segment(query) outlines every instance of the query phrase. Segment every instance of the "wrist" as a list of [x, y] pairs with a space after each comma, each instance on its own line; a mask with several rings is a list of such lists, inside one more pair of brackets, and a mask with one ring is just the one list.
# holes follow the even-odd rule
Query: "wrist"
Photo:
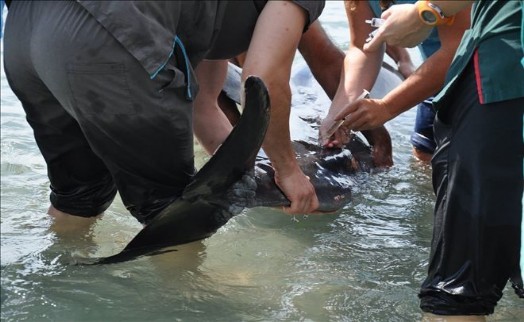
[[[282, 173], [289, 173], [295, 171], [299, 168], [295, 152], [291, 145], [291, 141], [289, 141], [289, 146], [285, 147], [288, 144], [279, 144], [268, 142], [264, 142], [263, 148], [267, 155], [275, 172]], [[271, 146], [278, 146], [279, 148], [275, 149], [269, 148]]]
[[420, 0], [416, 2], [416, 7], [418, 11], [419, 19], [425, 24], [430, 26], [449, 25], [453, 24], [455, 16], [454, 15], [450, 16], [446, 16], [441, 8], [437, 5], [433, 3], [429, 0]]
[[396, 112], [398, 108], [395, 100], [393, 100], [389, 97], [387, 97], [391, 95], [387, 95], [381, 99], [376, 100], [381, 107], [382, 111], [382, 115], [384, 115], [384, 120], [383, 124], [389, 121], [398, 115], [398, 113]]

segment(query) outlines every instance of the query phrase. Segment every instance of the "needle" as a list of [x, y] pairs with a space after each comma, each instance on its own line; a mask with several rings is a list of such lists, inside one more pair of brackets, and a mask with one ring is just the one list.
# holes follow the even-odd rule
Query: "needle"
[[373, 27], [377, 28], [381, 26], [382, 26], [385, 21], [384, 19], [377, 18], [373, 18], [369, 20], [365, 20], [365, 22], [371, 25], [371, 27]]
[[[373, 18], [369, 20], [365, 20], [365, 24], [366, 23], [370, 24], [371, 27], [378, 28], [383, 25], [385, 21], [384, 19], [377, 18]], [[372, 40], [377, 32], [378, 29], [374, 30], [369, 34], [367, 39], [365, 40], [366, 42], [367, 43]]]

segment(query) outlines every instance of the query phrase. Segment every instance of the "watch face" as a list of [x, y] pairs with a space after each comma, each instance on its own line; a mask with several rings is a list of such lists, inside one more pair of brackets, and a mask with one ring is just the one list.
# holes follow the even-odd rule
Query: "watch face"
[[437, 20], [437, 19], [433, 12], [429, 11], [430, 10], [426, 10], [421, 13], [423, 19], [427, 22], [431, 24], [435, 23]]

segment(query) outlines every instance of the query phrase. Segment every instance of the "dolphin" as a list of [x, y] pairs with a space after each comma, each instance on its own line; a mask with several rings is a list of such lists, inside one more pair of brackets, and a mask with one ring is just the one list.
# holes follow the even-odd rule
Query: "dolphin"
[[267, 90], [262, 80], [254, 76], [249, 76], [244, 83], [245, 103], [244, 113], [228, 137], [211, 158], [197, 173], [178, 199], [169, 205], [139, 232], [120, 253], [106, 258], [79, 261], [80, 264], [111, 264], [131, 260], [140, 256], [161, 253], [166, 247], [179, 245], [206, 238], [213, 234], [231, 218], [230, 214], [223, 211], [225, 194], [245, 173], [253, 169], [256, 157], [260, 149], [269, 123], [269, 98]]
[[[352, 135], [349, 142], [341, 149], [326, 149], [319, 145], [318, 130], [321, 120], [318, 114], [311, 105], [303, 107], [293, 103], [291, 108], [290, 119], [290, 128], [293, 147], [297, 156], [297, 160], [304, 174], [309, 177], [311, 182], [315, 189], [319, 203], [317, 212], [330, 213], [340, 210], [351, 201], [351, 193], [356, 173], [369, 172], [374, 168], [372, 157], [372, 148], [361, 134]], [[257, 185], [256, 196], [247, 207], [274, 207], [289, 206], [290, 202], [274, 182], [274, 171], [267, 156], [262, 149], [257, 156], [255, 164], [255, 178]], [[403, 78], [396, 70], [387, 63], [383, 63], [376, 83], [371, 92], [372, 97], [381, 97], [402, 82]], [[224, 96], [240, 105], [241, 68], [229, 62], [226, 79], [223, 89]], [[303, 86], [309, 88], [314, 87], [313, 76], [308, 68], [304, 66], [297, 68], [292, 78], [295, 87]]]
[[[232, 215], [222, 210], [227, 197], [226, 193], [244, 174], [253, 170], [257, 186], [254, 197], [245, 199], [244, 208], [289, 206], [290, 202], [274, 182], [274, 171], [268, 158], [261, 147], [269, 122], [269, 97], [265, 85], [259, 78], [251, 76], [246, 79], [244, 86], [244, 104], [240, 104], [241, 72], [236, 66], [230, 65], [223, 91], [230, 100], [241, 105], [242, 112], [231, 133], [206, 164], [197, 173], [178, 199], [167, 207], [136, 235], [120, 253], [109, 257], [79, 260], [78, 264], [111, 264], [131, 260], [141, 256], [157, 254], [170, 251], [168, 247], [208, 238], [229, 221]], [[360, 135], [354, 135], [346, 146], [341, 149], [323, 149], [318, 142], [318, 129], [320, 118], [316, 115], [309, 115], [293, 106], [290, 121], [294, 148], [299, 164], [314, 186], [319, 200], [318, 212], [335, 212], [341, 209], [351, 201], [352, 176], [360, 172], [369, 172], [373, 167], [370, 145]], [[403, 81], [394, 71], [383, 68], [376, 86], [372, 91], [378, 97]], [[300, 76], [300, 81], [310, 82], [312, 75]]]

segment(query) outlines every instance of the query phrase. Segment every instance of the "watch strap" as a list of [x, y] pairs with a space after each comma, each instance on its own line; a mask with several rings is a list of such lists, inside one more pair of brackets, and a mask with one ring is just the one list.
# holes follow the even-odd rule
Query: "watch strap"
[[[450, 25], [454, 23], [455, 16], [446, 17], [441, 9], [436, 5], [427, 0], [416, 1], [416, 4], [421, 21], [429, 25], [434, 26], [445, 25], [443, 24]], [[436, 18], [435, 22], [430, 22], [424, 18], [424, 12], [428, 12], [428, 11], [432, 13]]]

